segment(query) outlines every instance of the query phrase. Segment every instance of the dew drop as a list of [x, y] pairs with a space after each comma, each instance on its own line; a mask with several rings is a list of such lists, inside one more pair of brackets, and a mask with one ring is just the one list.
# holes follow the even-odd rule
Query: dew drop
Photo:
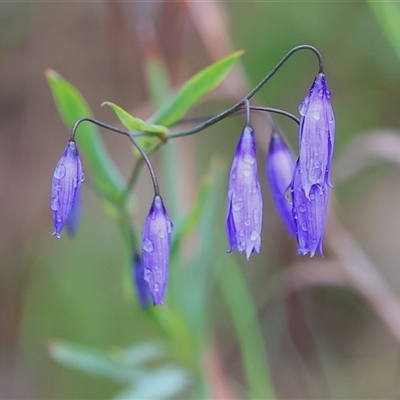
[[324, 93], [324, 91], [325, 90], [322, 89], [318, 90], [318, 95], [319, 97], [323, 97]]
[[59, 192], [60, 190], [61, 192], [61, 186], [62, 185], [58, 184], [54, 186], [55, 190]]
[[240, 211], [243, 207], [243, 203], [239, 202], [236, 202], [232, 204], [232, 209], [237, 212]]
[[285, 198], [288, 203], [291, 204], [293, 203], [292, 195], [292, 191], [290, 187], [288, 187], [285, 192]]
[[329, 99], [331, 98], [331, 92], [327, 89], [326, 88], [325, 94], [328, 100]]
[[147, 237], [143, 242], [143, 250], [147, 252], [153, 252], [154, 248], [153, 244]]
[[317, 239], [314, 235], [312, 238], [312, 243], [316, 243], [317, 241]]
[[300, 115], [304, 116], [307, 110], [308, 106], [308, 100], [306, 99], [304, 99], [300, 102], [299, 107], [299, 111]]
[[241, 236], [245, 236], [243, 235], [245, 234], [244, 229], [242, 229], [239, 231], [239, 235]]
[[85, 181], [85, 176], [83, 172], [82, 173], [81, 178], [81, 182]]
[[302, 224], [301, 227], [301, 228], [305, 233], [308, 229], [306, 224]]
[[158, 235], [160, 238], [164, 238], [166, 235], [164, 230], [160, 230], [158, 233]]
[[250, 154], [245, 154], [243, 158], [243, 161], [248, 164], [253, 165], [255, 162], [254, 156], [253, 158]]
[[250, 240], [253, 241], [258, 240], [256, 239], [260, 236], [259, 235], [256, 231], [252, 231], [250, 235]]
[[51, 201], [50, 206], [52, 210], [57, 211], [58, 207], [58, 197], [55, 197], [51, 199]]
[[167, 233], [170, 234], [172, 232], [173, 228], [173, 223], [169, 220], [167, 220]]
[[318, 111], [314, 111], [312, 115], [313, 115], [313, 119], [316, 121], [319, 121], [320, 119], [320, 113]]
[[304, 213], [306, 211], [306, 207], [305, 203], [301, 203], [303, 204], [300, 204], [299, 208], [298, 208], [300, 212]]
[[65, 176], [66, 172], [66, 167], [62, 164], [58, 164], [55, 169], [53, 174], [54, 178], [58, 179], [62, 179]]
[[150, 282], [151, 278], [152, 278], [152, 274], [150, 270], [148, 269], [146, 269], [144, 275], [144, 279], [146, 282]]
[[159, 292], [159, 286], [156, 282], [154, 285], [154, 292]]
[[249, 219], [247, 219], [244, 224], [246, 225], [244, 226], [250, 226], [251, 224], [251, 220]]
[[314, 152], [314, 156], [316, 156], [316, 158], [319, 154], [319, 152], [317, 150]]
[[56, 220], [59, 224], [62, 220], [62, 218], [59, 214], [56, 218]]
[[246, 177], [249, 177], [251, 173], [252, 172], [248, 169], [246, 169], [243, 171], [243, 175]]
[[312, 192], [309, 196], [310, 200], [314, 200], [315, 198], [315, 196]]

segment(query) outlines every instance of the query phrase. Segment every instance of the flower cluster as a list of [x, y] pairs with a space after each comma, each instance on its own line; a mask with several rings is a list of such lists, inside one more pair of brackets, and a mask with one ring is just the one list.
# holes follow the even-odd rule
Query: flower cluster
[[[229, 244], [229, 253], [236, 249], [248, 259], [253, 252], [260, 253], [263, 209], [263, 202], [257, 167], [255, 133], [250, 124], [251, 109], [275, 112], [288, 116], [299, 123], [299, 155], [296, 161], [280, 134], [274, 129], [271, 138], [265, 167], [274, 203], [290, 235], [296, 237], [298, 246], [297, 254], [314, 256], [316, 251], [323, 255], [322, 244], [324, 233], [329, 190], [332, 186], [330, 177], [335, 135], [335, 120], [330, 99], [331, 95], [324, 75], [321, 55], [313, 46], [303, 45], [292, 49], [272, 71], [239, 103], [191, 130], [169, 133], [167, 140], [195, 133], [244, 108], [246, 112], [246, 123], [238, 141], [229, 176], [227, 200], [226, 231]], [[141, 242], [141, 256], [133, 242], [133, 275], [140, 305], [146, 309], [151, 296], [154, 305], [163, 304], [167, 285], [173, 224], [170, 220], [161, 197], [156, 175], [148, 156], [138, 143], [134, 134], [85, 116], [75, 123], [68, 143], [53, 173], [51, 203], [55, 235], [58, 239], [65, 225], [70, 235], [74, 235], [78, 227], [81, 211], [80, 185], [84, 179], [80, 157], [74, 138], [77, 127], [83, 120], [126, 135], [137, 148], [148, 168], [153, 183], [154, 197], [143, 227]], [[292, 54], [301, 49], [311, 49], [318, 57], [320, 71], [315, 78], [307, 95], [301, 102], [299, 107], [300, 119], [285, 111], [271, 108], [250, 107], [249, 100]], [[156, 125], [147, 127], [143, 120], [140, 126], [154, 131]]]
[[[298, 246], [298, 253], [304, 255], [309, 253], [312, 257], [317, 250], [323, 255], [322, 247], [328, 198], [328, 188], [332, 186], [330, 179], [330, 170], [333, 154], [335, 130], [335, 119], [330, 100], [331, 95], [324, 74], [320, 72], [316, 77], [308, 94], [300, 104], [299, 158], [295, 164], [289, 150], [280, 135], [276, 133], [272, 135], [267, 169], [273, 197], [278, 210], [291, 235], [296, 234]], [[283, 201], [285, 194], [287, 202]]]

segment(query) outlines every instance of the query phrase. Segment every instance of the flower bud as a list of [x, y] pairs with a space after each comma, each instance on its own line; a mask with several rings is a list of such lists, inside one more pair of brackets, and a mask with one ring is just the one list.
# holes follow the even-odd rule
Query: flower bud
[[228, 252], [231, 252], [236, 246], [239, 253], [245, 252], [248, 260], [252, 252], [260, 252], [261, 241], [262, 213], [262, 198], [260, 185], [258, 177], [256, 154], [256, 147], [253, 130], [250, 126], [246, 126], [243, 131], [239, 140], [230, 173], [229, 180], [226, 225], [226, 230], [230, 246]]
[[169, 260], [171, 241], [171, 234], [173, 225], [169, 218], [164, 206], [162, 199], [159, 195], [155, 195], [149, 213], [145, 221], [142, 233], [142, 255], [144, 271], [144, 279], [148, 284], [154, 305], [160, 304], [164, 305], [164, 298], [169, 270]]
[[60, 238], [62, 229], [71, 215], [71, 211], [76, 203], [81, 184], [84, 179], [84, 175], [82, 170], [82, 166], [77, 147], [75, 141], [71, 140], [64, 151], [53, 173], [52, 188], [52, 194], [50, 206], [52, 210], [54, 227], [55, 227], [53, 236]]

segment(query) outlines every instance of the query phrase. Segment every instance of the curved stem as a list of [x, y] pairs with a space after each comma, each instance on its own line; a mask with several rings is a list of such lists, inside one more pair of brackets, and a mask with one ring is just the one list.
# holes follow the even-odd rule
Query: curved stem
[[153, 184], [154, 192], [155, 195], [160, 195], [159, 187], [155, 172], [149, 159], [147, 155], [135, 138], [135, 136], [140, 136], [133, 133], [113, 126], [102, 122], [95, 119], [91, 117], [83, 117], [76, 121], [71, 131], [70, 140], [75, 141], [76, 131], [80, 123], [85, 122], [90, 122], [94, 124], [104, 128], [127, 136], [138, 150], [142, 156], [149, 170]]
[[251, 113], [250, 110], [250, 104], [249, 100], [246, 99], [244, 102], [244, 106], [246, 113], [246, 125], [249, 126], [250, 126]]

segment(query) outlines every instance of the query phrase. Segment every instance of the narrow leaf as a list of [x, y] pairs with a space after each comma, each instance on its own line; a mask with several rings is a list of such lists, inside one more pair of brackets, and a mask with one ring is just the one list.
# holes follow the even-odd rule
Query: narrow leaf
[[271, 383], [265, 346], [260, 327], [257, 318], [257, 310], [247, 285], [238, 265], [232, 258], [227, 262], [225, 257], [225, 261], [220, 273], [219, 280], [224, 298], [229, 309], [238, 338], [243, 360], [244, 369], [251, 393], [250, 398], [255, 399], [274, 399], [275, 397]]
[[137, 131], [157, 133], [162, 134], [166, 134], [170, 131], [164, 126], [147, 123], [141, 119], [133, 116], [119, 106], [111, 102], [106, 101], [101, 104], [103, 105], [107, 105], [111, 107], [114, 111], [121, 122], [129, 131]]
[[153, 123], [166, 126], [170, 126], [184, 116], [189, 109], [202, 97], [218, 86], [228, 73], [237, 59], [245, 52], [242, 51], [238, 51], [219, 61], [207, 67], [195, 75], [185, 83], [178, 93], [157, 112], [151, 119]]
[[[89, 170], [90, 176], [97, 188], [101, 190], [107, 197], [118, 203], [122, 201], [122, 195], [125, 184], [123, 179], [115, 165], [111, 159], [103, 143], [97, 127], [88, 122], [84, 122], [79, 127], [77, 133], [77, 141], [80, 152], [84, 159], [85, 168]], [[86, 116], [92, 116], [92, 113], [83, 96], [79, 91], [56, 72], [48, 68], [45, 73], [47, 79], [60, 115], [69, 131], [75, 122], [79, 119]], [[66, 134], [66, 141], [69, 139]]]
[[111, 357], [102, 351], [87, 347], [66, 342], [53, 342], [48, 347], [49, 354], [53, 359], [62, 364], [92, 375], [104, 377], [114, 381], [125, 382], [130, 382], [134, 380], [136, 376], [133, 370], [128, 366], [111, 358]]

